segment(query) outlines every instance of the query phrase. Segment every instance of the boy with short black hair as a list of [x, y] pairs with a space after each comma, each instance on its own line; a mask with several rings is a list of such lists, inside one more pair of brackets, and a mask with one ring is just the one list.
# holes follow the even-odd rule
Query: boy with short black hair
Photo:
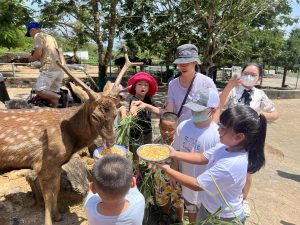
[[[178, 221], [178, 222], [182, 222], [184, 213], [184, 200], [183, 200], [181, 187], [177, 182], [174, 188], [171, 184], [170, 176], [162, 170], [157, 170], [154, 175], [155, 181], [155, 188], [156, 204], [162, 207], [162, 215], [159, 225], [164, 225], [170, 223], [169, 213], [169, 209], [174, 206]], [[171, 112], [166, 112], [161, 115], [159, 124], [160, 132], [160, 136], [153, 142], [156, 143], [170, 145], [172, 145], [174, 141], [176, 130], [178, 118], [176, 114]], [[178, 167], [172, 161], [172, 166], [174, 169], [178, 169]]]
[[96, 225], [100, 224], [111, 225], [119, 224], [134, 225], [141, 225], [143, 220], [145, 204], [145, 200], [143, 196], [136, 187], [136, 182], [133, 173], [132, 166], [129, 160], [122, 156], [114, 154], [109, 154], [98, 160], [94, 166], [92, 172], [92, 182], [90, 186], [91, 190], [88, 195], [84, 205], [88, 220], [89, 225]]

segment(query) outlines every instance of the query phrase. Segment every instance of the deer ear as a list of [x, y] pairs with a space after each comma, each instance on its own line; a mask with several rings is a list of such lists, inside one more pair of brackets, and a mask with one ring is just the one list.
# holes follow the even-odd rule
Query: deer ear
[[89, 100], [89, 96], [88, 95], [83, 89], [78, 86], [77, 86], [71, 82], [70, 81], [70, 85], [75, 94], [83, 101], [85, 102]]

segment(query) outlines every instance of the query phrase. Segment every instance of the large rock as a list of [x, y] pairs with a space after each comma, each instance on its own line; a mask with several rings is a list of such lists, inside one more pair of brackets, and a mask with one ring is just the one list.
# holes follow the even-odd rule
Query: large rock
[[30, 53], [22, 52], [24, 53], [20, 52], [22, 53], [7, 53], [1, 56], [0, 57], [0, 63], [9, 63], [16, 59], [21, 58], [28, 58], [30, 55]]
[[[65, 192], [71, 193], [76, 195], [79, 197], [83, 197], [87, 194], [89, 187], [87, 176], [87, 171], [78, 154], [74, 154], [70, 161], [66, 164], [62, 166], [60, 193]], [[29, 175], [26, 176], [26, 179], [30, 185], [33, 193], [38, 204], [43, 205], [43, 199], [42, 194], [36, 173], [32, 170]]]
[[0, 101], [0, 109], [6, 109], [5, 104], [4, 103]]

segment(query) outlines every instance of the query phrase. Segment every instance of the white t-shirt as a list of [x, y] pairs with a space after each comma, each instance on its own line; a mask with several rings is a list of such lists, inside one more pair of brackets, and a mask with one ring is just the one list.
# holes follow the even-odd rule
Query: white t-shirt
[[[274, 104], [267, 96], [264, 91], [253, 87], [252, 90], [251, 97], [252, 99], [250, 103], [250, 107], [256, 111], [258, 112], [262, 111], [263, 112], [271, 112], [275, 110], [275, 108]], [[245, 89], [243, 86], [238, 86], [234, 88], [233, 88], [229, 94], [227, 100], [226, 108], [231, 108], [237, 105], [245, 104], [244, 103], [244, 101], [238, 102], [241, 97]]]
[[117, 216], [107, 216], [100, 214], [97, 210], [97, 206], [100, 201], [101, 203], [101, 199], [98, 194], [94, 194], [90, 191], [88, 195], [84, 205], [86, 214], [87, 216], [89, 225], [142, 225], [143, 217], [144, 217], [145, 201], [144, 197], [137, 188], [131, 188], [125, 198], [129, 202], [130, 206], [126, 212], [124, 212]]
[[[179, 78], [179, 77], [169, 82], [167, 103], [171, 103], [174, 104], [174, 113], [178, 113], [184, 98], [187, 92], [188, 88], [184, 88], [180, 85]], [[204, 88], [214, 88], [216, 91], [217, 89], [212, 79], [200, 73], [197, 73], [195, 79], [194, 79], [192, 88], [190, 91], [185, 103], [191, 101], [194, 94], [197, 90]], [[178, 124], [185, 120], [190, 119], [191, 117], [191, 110], [185, 107], [183, 107], [180, 118], [179, 117]]]
[[[175, 150], [178, 150], [188, 152], [197, 152], [202, 153], [216, 145], [219, 141], [218, 125], [216, 123], [212, 123], [208, 126], [203, 128], [197, 128], [194, 123], [191, 119], [184, 121], [178, 125], [176, 134], [173, 146]], [[205, 171], [207, 165], [200, 165], [192, 164], [180, 161], [180, 170], [183, 174], [188, 175], [194, 177], [198, 176]], [[193, 204], [200, 204], [200, 196], [201, 192], [194, 191], [182, 185], [182, 194], [185, 199], [189, 202]]]
[[200, 187], [204, 189], [202, 192], [201, 199], [203, 206], [211, 213], [215, 212], [221, 207], [225, 209], [218, 215], [224, 218], [231, 218], [235, 217], [234, 215], [224, 202], [221, 197], [216, 186], [211, 177], [212, 176], [215, 180], [227, 202], [230, 204], [234, 211], [237, 216], [243, 212], [242, 203], [242, 190], [244, 187], [246, 181], [248, 162], [248, 154], [245, 152], [229, 152], [226, 150], [227, 146], [220, 143], [213, 148], [204, 152], [204, 156], [209, 160], [206, 171], [196, 178]]

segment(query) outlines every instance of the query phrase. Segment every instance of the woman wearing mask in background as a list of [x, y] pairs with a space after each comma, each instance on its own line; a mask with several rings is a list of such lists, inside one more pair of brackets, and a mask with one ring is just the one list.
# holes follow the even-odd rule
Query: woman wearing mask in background
[[256, 88], [254, 86], [257, 82], [262, 77], [263, 73], [263, 68], [259, 65], [255, 63], [248, 63], [243, 67], [241, 77], [239, 78], [233, 78], [228, 81], [228, 83], [220, 95], [220, 108], [230, 108], [236, 105], [244, 104], [242, 105], [248, 105], [259, 113], [263, 114], [266, 117], [267, 121], [274, 121], [278, 118], [278, 114], [275, 108], [274, 104], [267, 96], [264, 91]]
[[[243, 67], [242, 71], [241, 76], [237, 78], [235, 77], [231, 78], [226, 86], [220, 95], [220, 109], [225, 108], [229, 108], [233, 107], [237, 105], [248, 105], [252, 108], [258, 112], [258, 114], [263, 114], [268, 121], [274, 121], [278, 118], [278, 114], [275, 108], [274, 104], [267, 96], [263, 90], [258, 89], [254, 87], [258, 80], [262, 78], [263, 72], [263, 68], [259, 64], [255, 63], [248, 63]], [[244, 207], [244, 211], [246, 216], [250, 216], [250, 209], [248, 205], [247, 197], [250, 190], [251, 185], [252, 181], [252, 171], [248, 171], [247, 180], [243, 191]]]

